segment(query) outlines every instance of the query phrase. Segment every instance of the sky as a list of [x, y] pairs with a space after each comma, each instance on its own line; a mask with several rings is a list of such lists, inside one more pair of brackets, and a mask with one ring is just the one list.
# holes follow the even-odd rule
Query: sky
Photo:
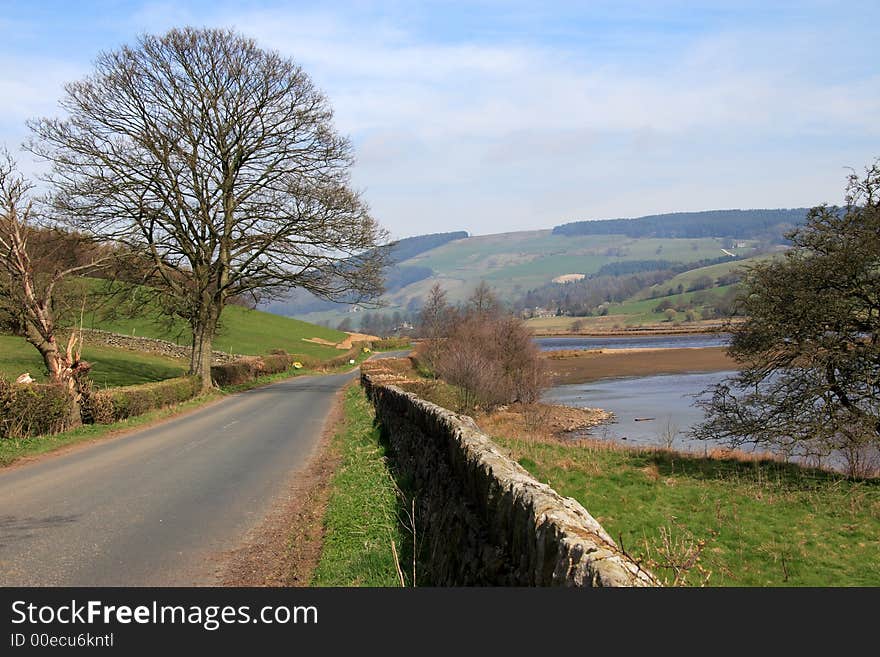
[[17, 149], [28, 135], [27, 118], [58, 115], [64, 84], [87, 76], [98, 53], [136, 42], [138, 36], [184, 25], [233, 28], [296, 61], [331, 100], [337, 129], [351, 138], [357, 158], [352, 177], [378, 220], [395, 238], [463, 229], [475, 234], [550, 228], [569, 221], [712, 209], [810, 206], [841, 202], [848, 167], [861, 170], [880, 156], [880, 2], [715, 2], [565, 2], [407, 2], [133, 1], [53, 2], [0, 0], [0, 143], [15, 153], [24, 172], [37, 177], [43, 165]]

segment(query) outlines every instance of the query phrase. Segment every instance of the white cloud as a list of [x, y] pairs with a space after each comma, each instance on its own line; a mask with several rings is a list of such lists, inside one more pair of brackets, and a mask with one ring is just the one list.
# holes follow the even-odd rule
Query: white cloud
[[[193, 15], [176, 3], [149, 4], [127, 22], [128, 41], [142, 30], [158, 31], [179, 23], [231, 26], [296, 59], [330, 97], [340, 130], [352, 136], [357, 147], [356, 184], [363, 186], [378, 218], [398, 235], [462, 228], [481, 233], [517, 228], [548, 227], [565, 220], [688, 209], [797, 205], [837, 199], [842, 186], [841, 165], [864, 165], [880, 151], [880, 76], [854, 64], [845, 46], [845, 33], [776, 25], [769, 28], [708, 33], [681, 42], [640, 66], [584, 49], [575, 52], [546, 43], [425, 40], [390, 19], [353, 17], [343, 12], [218, 9], [211, 15]], [[81, 69], [28, 59], [0, 62], [7, 71], [0, 76], [0, 94], [18, 98], [0, 110], [2, 123], [44, 112], [58, 97], [62, 81], [81, 76]]]

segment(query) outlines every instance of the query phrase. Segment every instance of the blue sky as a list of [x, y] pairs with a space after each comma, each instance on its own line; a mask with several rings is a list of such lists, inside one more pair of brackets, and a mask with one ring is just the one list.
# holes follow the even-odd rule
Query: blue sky
[[[550, 227], [566, 221], [700, 209], [801, 206], [840, 201], [848, 166], [860, 169], [880, 155], [880, 2], [789, 2], [372, 2], [308, 3], [286, 2], [0, 2], [0, 143], [15, 151], [28, 133], [23, 123], [30, 117], [56, 114], [64, 83], [87, 75], [97, 52], [135, 41], [138, 35], [182, 25], [230, 26], [297, 60], [327, 94], [336, 111], [337, 129], [353, 138], [358, 159], [353, 178], [382, 224], [396, 237], [449, 230], [467, 230], [475, 234]], [[41, 167], [22, 152], [21, 167], [34, 175]]]

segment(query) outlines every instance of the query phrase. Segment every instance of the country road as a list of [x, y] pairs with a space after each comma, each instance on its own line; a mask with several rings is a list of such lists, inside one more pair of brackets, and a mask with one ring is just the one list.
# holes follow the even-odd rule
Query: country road
[[223, 554], [242, 545], [248, 532], [263, 520], [293, 474], [305, 465], [318, 442], [335, 395], [355, 373], [300, 377], [242, 393], [177, 418], [113, 439], [0, 471], [0, 586], [216, 585]]

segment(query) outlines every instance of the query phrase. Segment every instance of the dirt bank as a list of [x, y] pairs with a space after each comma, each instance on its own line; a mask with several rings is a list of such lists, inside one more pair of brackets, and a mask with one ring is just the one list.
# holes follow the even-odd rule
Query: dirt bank
[[695, 372], [718, 371], [737, 369], [737, 363], [726, 354], [727, 347], [699, 348], [593, 350], [558, 352], [547, 352], [547, 362], [554, 384], [582, 383], [602, 378]]

